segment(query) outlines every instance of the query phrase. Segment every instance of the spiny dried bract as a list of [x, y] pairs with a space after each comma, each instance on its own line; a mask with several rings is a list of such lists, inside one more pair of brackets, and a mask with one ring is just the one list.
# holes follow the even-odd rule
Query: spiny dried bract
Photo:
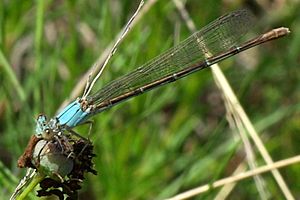
[[[66, 195], [66, 199], [75, 200], [73, 199], [78, 199], [78, 194], [77, 190], [81, 189], [82, 188], [78, 185], [78, 181], [74, 180], [67, 180], [63, 182], [63, 183], [53, 179], [49, 178], [45, 178], [40, 184], [41, 189], [37, 191], [38, 193], [37, 197], [38, 196], [49, 196], [53, 195], [57, 196], [60, 200], [64, 200]], [[78, 187], [73, 187], [76, 186]]]
[[79, 140], [72, 146], [74, 147], [73, 151], [76, 156], [77, 154], [77, 158], [73, 168], [73, 171], [76, 173], [71, 173], [71, 178], [83, 179], [84, 178], [83, 176], [85, 172], [89, 172], [95, 175], [97, 175], [97, 171], [93, 169], [93, 167], [92, 158], [96, 156], [93, 152], [93, 146], [89, 141], [81, 140], [83, 139]]

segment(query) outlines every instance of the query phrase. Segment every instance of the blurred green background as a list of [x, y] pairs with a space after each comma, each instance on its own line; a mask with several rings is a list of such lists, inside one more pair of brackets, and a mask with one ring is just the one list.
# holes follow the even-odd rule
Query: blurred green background
[[[230, 175], [244, 157], [241, 141], [237, 140], [226, 120], [226, 112], [222, 98], [214, 82], [210, 69], [206, 69], [176, 82], [134, 98], [118, 105], [94, 117], [91, 138], [94, 143], [97, 156], [94, 160], [98, 175], [88, 175], [81, 191], [81, 199], [162, 199]], [[12, 68], [5, 68], [1, 58], [0, 69], [0, 191], [1, 199], [8, 199], [25, 172], [16, 167], [17, 160], [24, 150], [29, 139], [35, 129], [35, 119], [40, 112], [52, 117], [64, 100], [70, 97], [72, 90], [81, 77], [115, 37], [137, 7], [138, 1], [127, 0], [29, 1], [0, 1], [0, 49]], [[220, 63], [221, 67], [259, 133], [273, 159], [280, 160], [299, 154], [300, 130], [300, 26], [299, 1], [293, 0], [262, 1], [240, 0], [213, 0], [209, 1], [185, 0], [186, 8], [199, 29], [221, 15], [246, 6], [257, 15], [258, 27], [251, 34], [282, 26], [289, 27], [292, 33], [284, 38], [268, 43], [229, 59]], [[121, 45], [95, 87], [100, 89], [109, 81], [128, 72], [169, 48], [190, 35], [189, 31], [172, 1], [160, 1], [153, 4], [149, 10], [132, 30]], [[253, 179], [247, 179], [239, 182], [227, 199], [257, 199], [259, 196]], [[292, 165], [280, 170], [288, 186], [295, 197], [300, 198], [300, 165]], [[271, 199], [284, 199], [273, 177], [268, 173], [262, 176]], [[216, 189], [200, 195], [196, 199], [213, 199], [220, 190]], [[8, 69], [12, 69], [20, 85], [16, 85]], [[87, 127], [78, 127], [77, 131], [87, 136]], [[258, 154], [258, 163], [264, 165], [263, 161]]]

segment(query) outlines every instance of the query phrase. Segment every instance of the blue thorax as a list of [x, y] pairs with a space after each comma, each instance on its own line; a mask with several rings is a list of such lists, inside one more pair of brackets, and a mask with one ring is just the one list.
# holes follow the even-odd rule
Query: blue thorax
[[70, 129], [84, 122], [88, 117], [91, 113], [91, 109], [89, 108], [84, 110], [81, 103], [81, 99], [78, 98], [63, 109], [57, 116], [53, 118], [48, 121], [46, 116], [42, 114], [38, 116], [37, 120], [36, 121], [36, 134], [38, 137], [42, 137], [44, 138], [46, 133], [46, 135], [50, 133], [59, 134], [67, 129]]

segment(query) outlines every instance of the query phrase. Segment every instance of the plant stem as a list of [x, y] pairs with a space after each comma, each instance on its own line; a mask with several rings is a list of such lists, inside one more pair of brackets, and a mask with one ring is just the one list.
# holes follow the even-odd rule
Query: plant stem
[[23, 191], [16, 199], [17, 200], [21, 200], [25, 199], [30, 192], [35, 188], [37, 184], [41, 182], [45, 177], [45, 175], [43, 174], [37, 173], [36, 175], [30, 183]]

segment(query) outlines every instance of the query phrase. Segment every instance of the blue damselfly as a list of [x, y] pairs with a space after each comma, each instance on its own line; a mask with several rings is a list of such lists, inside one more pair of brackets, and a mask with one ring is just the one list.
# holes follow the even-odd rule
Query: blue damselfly
[[[284, 36], [288, 34], [289, 30], [283, 27], [272, 30], [247, 41], [243, 41], [243, 37], [253, 25], [252, 16], [247, 10], [239, 10], [220, 17], [208, 25], [181, 42], [176, 46], [172, 48], [129, 73], [107, 84], [107, 85], [93, 94], [91, 91], [98, 77], [88, 83], [83, 95], [72, 102], [64, 108], [55, 116], [48, 120], [44, 114], [38, 116], [37, 120], [35, 137], [34, 142], [26, 152], [20, 162], [19, 166], [28, 167], [27, 161], [31, 162], [32, 156], [32, 152], [39, 140], [51, 141], [54, 146], [47, 148], [55, 148], [67, 155], [68, 159], [78, 158], [83, 152], [74, 153], [75, 149], [81, 147], [86, 148], [84, 141], [75, 143], [75, 148], [72, 142], [69, 142], [69, 137], [65, 136], [67, 132], [73, 133], [73, 128], [84, 123], [93, 116], [123, 101], [158, 87], [177, 80], [197, 71], [204, 69], [210, 66], [234, 55], [261, 44]], [[39, 151], [33, 165], [43, 165], [41, 155], [42, 150]], [[75, 154], [74, 158], [72, 154]]]

